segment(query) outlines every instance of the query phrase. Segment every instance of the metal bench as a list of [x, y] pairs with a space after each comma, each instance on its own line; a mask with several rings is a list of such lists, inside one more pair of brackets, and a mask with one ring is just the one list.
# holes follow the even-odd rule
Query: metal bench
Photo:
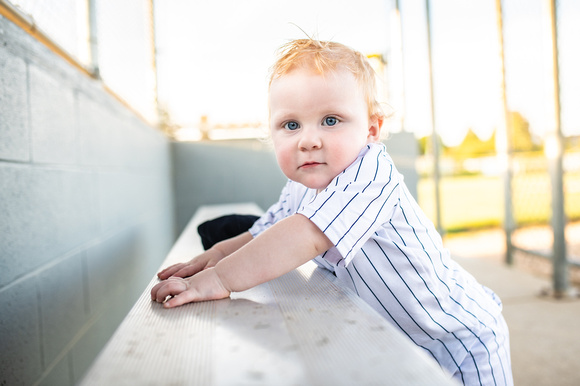
[[[310, 262], [283, 276], [246, 291], [232, 294], [230, 299], [189, 304], [175, 309], [164, 309], [161, 305], [150, 300], [150, 288], [159, 281], [155, 276], [87, 373], [81, 385], [239, 385], [362, 385], [366, 384], [411, 385], [445, 385], [453, 383], [435, 363], [355, 294], [336, 285], [333, 281], [333, 275]], [[205, 220], [231, 213], [246, 214], [259, 214], [261, 209], [251, 204], [201, 207], [183, 232], [164, 262], [163, 267], [186, 260], [203, 251], [196, 227]]]

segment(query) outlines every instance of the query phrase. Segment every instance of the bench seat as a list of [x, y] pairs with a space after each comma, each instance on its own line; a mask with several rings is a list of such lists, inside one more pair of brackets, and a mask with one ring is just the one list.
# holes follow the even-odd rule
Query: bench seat
[[[436, 364], [355, 294], [336, 285], [332, 274], [309, 262], [290, 273], [246, 291], [232, 294], [229, 299], [189, 304], [173, 309], [165, 309], [159, 304], [150, 300], [150, 289], [159, 281], [155, 276], [85, 376], [82, 385], [296, 385], [363, 385], [367, 384], [412, 385], [446, 385], [452, 383]], [[203, 221], [226, 214], [259, 214], [261, 209], [251, 204], [239, 204], [201, 207], [183, 232], [164, 262], [163, 267], [189, 259], [203, 250], [196, 227]]]

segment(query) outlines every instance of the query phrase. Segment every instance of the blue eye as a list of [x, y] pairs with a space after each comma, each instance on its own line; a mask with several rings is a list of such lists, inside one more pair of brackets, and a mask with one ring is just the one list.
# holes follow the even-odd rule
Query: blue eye
[[333, 126], [337, 124], [338, 123], [338, 119], [334, 117], [330, 116], [332, 117], [326, 117], [324, 120], [324, 124], [327, 126]]
[[298, 129], [299, 128], [299, 124], [297, 122], [291, 121], [289, 122], [287, 122], [284, 126], [285, 129], [293, 131]]

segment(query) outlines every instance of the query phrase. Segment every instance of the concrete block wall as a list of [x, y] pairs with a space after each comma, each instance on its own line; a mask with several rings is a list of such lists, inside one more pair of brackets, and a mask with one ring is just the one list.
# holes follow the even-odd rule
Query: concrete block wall
[[277, 201], [287, 179], [278, 167], [273, 150], [269, 145], [257, 140], [238, 140], [234, 141], [179, 143], [173, 143], [174, 184], [177, 229], [180, 233], [200, 205], [230, 203], [253, 202], [265, 210]]
[[158, 268], [175, 239], [172, 183], [171, 144], [161, 133], [150, 127], [104, 90], [100, 82], [88, 78], [9, 21], [0, 16], [0, 385], [72, 385], [81, 377]]
[[419, 145], [413, 133], [407, 132], [398, 132], [396, 133], [389, 133], [383, 141], [399, 172], [403, 175], [405, 183], [409, 191], [416, 200], [418, 200], [418, 190], [419, 176], [416, 167], [416, 162], [419, 156]]
[[[246, 140], [188, 143], [174, 143], [172, 151], [175, 177], [174, 183], [177, 229], [181, 232], [197, 208], [202, 205], [227, 203], [254, 202], [264, 210], [277, 201], [287, 179], [279, 168], [273, 152], [273, 147], [262, 141], [251, 139]], [[384, 142], [399, 171], [403, 174], [406, 183], [412, 195], [417, 199], [418, 175], [415, 168], [415, 163], [418, 156], [419, 149], [413, 133], [391, 133]]]

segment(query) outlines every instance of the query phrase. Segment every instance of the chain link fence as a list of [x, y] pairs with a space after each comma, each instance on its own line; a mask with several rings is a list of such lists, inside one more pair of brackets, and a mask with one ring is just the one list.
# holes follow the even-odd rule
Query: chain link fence
[[568, 249], [568, 256], [574, 262], [580, 264], [580, 172], [580, 144], [579, 138], [569, 139], [568, 143], [575, 144], [571, 149], [566, 151], [564, 158], [564, 163], [565, 211], [569, 222], [566, 228], [566, 238]]
[[98, 65], [100, 74], [105, 83], [111, 87], [116, 93], [150, 122], [155, 122], [157, 116], [156, 105], [156, 85], [154, 31], [152, 1], [136, 0], [113, 1], [109, 0], [94, 0], [96, 4], [96, 19], [97, 23]]
[[[516, 165], [512, 180], [513, 198], [512, 203], [516, 229], [514, 233], [514, 244], [518, 247], [535, 251], [547, 256], [551, 254], [552, 237], [550, 219], [552, 214], [551, 203], [551, 185], [547, 161], [544, 157], [538, 156], [533, 157], [517, 154], [513, 156]], [[564, 153], [564, 200], [566, 220], [566, 231], [567, 251], [570, 260], [580, 262], [580, 151], [571, 149]], [[567, 143], [575, 139], [568, 137]]]
[[40, 33], [50, 41], [50, 45], [57, 48], [59, 53], [75, 63], [97, 78], [101, 78], [105, 86], [123, 102], [142, 117], [149, 123], [156, 124], [157, 120], [155, 47], [154, 43], [153, 0], [125, 0], [121, 1], [105, 0], [0, 0], [0, 6], [12, 13], [24, 22], [31, 33]]
[[[580, 118], [575, 103], [580, 97], [580, 78], [571, 70], [580, 64], [579, 56], [572, 52], [574, 45], [565, 44], [580, 35], [580, 30], [571, 17], [565, 17], [572, 3], [568, 0], [552, 2], [552, 7], [543, 8], [542, 20], [538, 20], [538, 25], [546, 24], [553, 28], [543, 30], [547, 40], [551, 40], [542, 54], [547, 60], [548, 83], [545, 113], [550, 119], [546, 121], [545, 135], [533, 145], [544, 152], [521, 152], [521, 143], [531, 139], [522, 137], [522, 122], [512, 121], [509, 127], [512, 145], [512, 191], [511, 204], [515, 228], [509, 241], [513, 244], [515, 260], [534, 264], [553, 276], [555, 287], [564, 287], [568, 281], [580, 284], [580, 198], [579, 194], [580, 172], [578, 137]], [[552, 260], [542, 262], [534, 261], [537, 256]], [[540, 79], [545, 79], [547, 74], [537, 74]], [[562, 211], [563, 219], [558, 216]]]
[[90, 63], [89, 36], [89, 5], [88, 1], [68, 0], [55, 0], [51, 1], [35, 0], [4, 0], [1, 2], [10, 5], [24, 16], [32, 23], [32, 27], [42, 31], [68, 54], [81, 64], [88, 67]]
[[[566, 265], [570, 283], [580, 285], [580, 111], [577, 104], [580, 99], [580, 58], [575, 42], [580, 34], [580, 25], [575, 17], [578, 7], [574, 6], [574, 0], [561, 0], [554, 2], [557, 35], [550, 36], [550, 2], [539, 0], [503, 0], [500, 7], [504, 21], [502, 31], [504, 46], [507, 115], [506, 122], [509, 150], [509, 165], [503, 165], [494, 145], [494, 139], [477, 138], [471, 131], [458, 147], [442, 146], [439, 159], [434, 161], [432, 137], [422, 138], [423, 155], [418, 162], [419, 182], [419, 202], [431, 219], [436, 220], [438, 209], [442, 229], [449, 235], [466, 231], [498, 229], [506, 225], [506, 248], [511, 255], [508, 260], [554, 277], [554, 256], [558, 255], [555, 240], [559, 228], [564, 229]], [[554, 209], [563, 204], [553, 192], [563, 188], [564, 219], [553, 222]], [[435, 161], [440, 174], [439, 187], [441, 201], [438, 206], [434, 198], [436, 186], [433, 171]], [[506, 201], [504, 186], [506, 175], [509, 179], [509, 197]], [[562, 171], [554, 170], [555, 159], [562, 163]], [[563, 143], [552, 143], [555, 136], [562, 138]], [[557, 41], [557, 49], [552, 51], [552, 41]], [[514, 217], [506, 221], [506, 211]], [[525, 94], [531, 98], [521, 98]], [[530, 39], [536, 42], [529, 45]]]

